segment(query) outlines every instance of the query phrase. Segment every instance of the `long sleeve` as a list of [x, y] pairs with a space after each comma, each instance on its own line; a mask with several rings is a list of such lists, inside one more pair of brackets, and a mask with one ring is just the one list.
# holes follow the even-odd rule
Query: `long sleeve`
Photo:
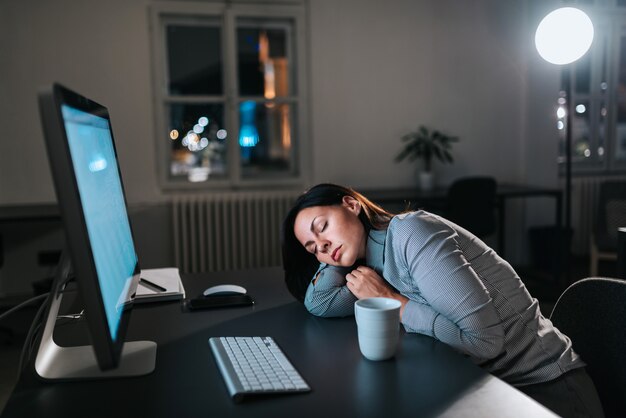
[[494, 358], [502, 351], [504, 342], [504, 329], [488, 292], [458, 246], [456, 232], [433, 216], [419, 221], [407, 220], [389, 232], [391, 245], [399, 261], [405, 263], [411, 279], [417, 287], [424, 301], [411, 300], [406, 306], [403, 314], [402, 321], [408, 331], [412, 331], [432, 336], [463, 352], [478, 358], [487, 359]]
[[308, 311], [314, 315], [324, 317], [340, 317], [354, 315], [354, 303], [357, 299], [346, 286], [346, 282], [345, 275], [350, 272], [350, 268], [343, 268], [322, 264], [316, 274], [316, 280], [312, 280], [308, 287], [305, 297], [304, 304]]

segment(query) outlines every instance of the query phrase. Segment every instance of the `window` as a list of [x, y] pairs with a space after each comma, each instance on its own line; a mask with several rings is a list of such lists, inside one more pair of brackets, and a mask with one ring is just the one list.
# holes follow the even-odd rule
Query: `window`
[[558, 99], [557, 116], [557, 127], [561, 137], [559, 163], [565, 163], [565, 151], [566, 113], [569, 108], [572, 113], [572, 168], [577, 173], [606, 173], [626, 171], [626, 1], [605, 0], [587, 1], [574, 2], [591, 16], [594, 26], [594, 40], [590, 51], [578, 61], [571, 66], [572, 103], [568, 105], [565, 96], [566, 73], [562, 76], [563, 83], [561, 95]]
[[236, 188], [250, 186], [302, 184], [309, 162], [305, 160], [306, 134], [305, 54], [303, 7], [296, 5], [259, 5], [207, 3], [173, 3], [154, 4], [152, 11], [152, 20], [155, 67], [155, 100], [160, 176], [163, 187], [172, 189], [213, 187]]

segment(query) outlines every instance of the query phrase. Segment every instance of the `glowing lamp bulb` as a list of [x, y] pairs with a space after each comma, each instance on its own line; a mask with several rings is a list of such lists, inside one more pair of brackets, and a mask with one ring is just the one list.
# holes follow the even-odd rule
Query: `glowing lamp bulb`
[[570, 7], [564, 7], [553, 11], [546, 16], [540, 23], [535, 34], [535, 43], [538, 51], [542, 58], [551, 63], [561, 65], [572, 63], [582, 57], [589, 49], [592, 43], [594, 35], [594, 29], [590, 18], [582, 11], [578, 9]]

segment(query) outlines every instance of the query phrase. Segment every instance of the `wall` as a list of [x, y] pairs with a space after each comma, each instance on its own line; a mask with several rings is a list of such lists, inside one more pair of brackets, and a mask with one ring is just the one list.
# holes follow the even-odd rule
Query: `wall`
[[340, 181], [356, 186], [415, 186], [417, 166], [406, 163], [394, 165], [393, 158], [401, 148], [399, 137], [423, 123], [462, 138], [453, 150], [457, 161], [451, 166], [436, 166], [439, 182], [445, 184], [464, 174], [491, 174], [503, 181], [521, 181], [524, 161], [520, 156], [524, 144], [521, 137], [523, 103], [521, 99], [524, 76], [521, 64], [520, 34], [522, 27], [523, 3], [495, 1], [468, 2], [448, 1], [419, 2], [397, 0], [392, 2], [324, 0], [311, 2], [311, 41], [314, 166], [316, 179]]
[[0, 3], [0, 48], [2, 59], [0, 66], [0, 126], [4, 136], [0, 150], [0, 204], [55, 201], [37, 110], [36, 96], [40, 86], [58, 81], [107, 105], [115, 122], [114, 130], [129, 201], [133, 203], [155, 201], [160, 195], [156, 180], [154, 136], [151, 97], [150, 58], [147, 1], [93, 1], [63, 0], [59, 1], [33, 0], [22, 1], [8, 0]]
[[[309, 12], [310, 116], [313, 169], [311, 182], [332, 181], [359, 187], [416, 186], [417, 165], [392, 162], [401, 145], [399, 137], [423, 123], [462, 138], [454, 149], [455, 162], [452, 166], [435, 165], [439, 184], [448, 184], [458, 176], [480, 174], [493, 175], [501, 181], [556, 185], [555, 148], [552, 113], [557, 81], [556, 69], [539, 62], [532, 45], [536, 12], [538, 1], [492, 0], [465, 2], [450, 0], [311, 0], [306, 3]], [[153, 113], [148, 0], [4, 0], [0, 2], [0, 150], [0, 205], [55, 201], [37, 110], [36, 96], [39, 86], [58, 81], [107, 105], [111, 112], [127, 195], [131, 206], [157, 205], [169, 199], [158, 187]], [[524, 258], [526, 226], [551, 221], [550, 203], [516, 203], [507, 208], [510, 221], [506, 231], [513, 243], [509, 246], [510, 258]], [[165, 229], [149, 228], [155, 241], [166, 243]], [[166, 254], [168, 247], [154, 248], [155, 254]], [[165, 226], [169, 219], [161, 217], [154, 222]]]

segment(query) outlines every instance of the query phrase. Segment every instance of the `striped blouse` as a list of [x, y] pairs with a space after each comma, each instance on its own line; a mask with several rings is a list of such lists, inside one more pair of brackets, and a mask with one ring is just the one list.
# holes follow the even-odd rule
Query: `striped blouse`
[[[417, 211], [394, 216], [386, 230], [370, 230], [366, 251], [366, 265], [372, 268], [400, 293], [410, 299], [403, 312], [402, 321], [406, 331], [420, 333], [436, 338], [468, 356], [477, 364], [509, 383], [520, 386], [553, 380], [567, 371], [585, 365], [573, 350], [570, 339], [553, 326], [540, 312], [538, 301], [531, 296], [512, 267], [483, 242], [465, 229], [439, 216], [423, 211]], [[309, 284], [305, 298], [305, 306], [312, 314], [325, 317], [353, 315], [355, 297], [346, 286], [345, 276], [353, 268], [341, 268], [322, 264], [316, 274], [317, 280]]]

